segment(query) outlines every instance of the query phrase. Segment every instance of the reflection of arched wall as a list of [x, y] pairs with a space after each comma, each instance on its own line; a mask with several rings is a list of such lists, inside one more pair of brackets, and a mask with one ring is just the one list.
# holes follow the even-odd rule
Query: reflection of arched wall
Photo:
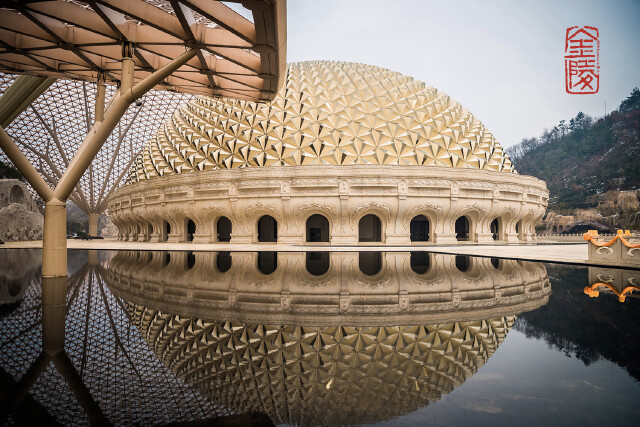
[[[469, 270], [462, 272], [456, 268], [454, 256], [430, 253], [425, 268], [416, 270], [416, 261], [409, 252], [379, 253], [382, 263], [380, 271], [371, 276], [361, 272], [361, 254], [357, 252], [337, 253], [324, 252], [318, 259], [318, 266], [328, 261], [328, 270], [315, 275], [308, 270], [308, 254], [293, 252], [272, 252], [271, 265], [275, 264], [275, 271], [266, 274], [258, 268], [258, 252], [234, 252], [229, 268], [224, 271], [218, 267], [217, 253], [193, 251], [195, 262], [191, 270], [185, 267], [188, 263], [184, 252], [170, 252], [170, 262], [165, 266], [162, 253], [153, 252], [151, 258], [143, 263], [135, 257], [135, 251], [118, 253], [110, 262], [108, 283], [112, 290], [130, 299], [145, 298], [146, 304], [165, 311], [177, 306], [193, 310], [192, 314], [206, 317], [224, 315], [234, 319], [248, 321], [256, 309], [272, 311], [274, 320], [286, 322], [301, 316], [307, 320], [309, 304], [320, 307], [316, 321], [319, 325], [337, 315], [364, 318], [371, 325], [378, 324], [380, 310], [384, 310], [386, 319], [396, 319], [401, 325], [405, 315], [421, 314], [421, 319], [430, 319], [435, 322], [448, 319], [454, 310], [468, 310], [488, 316], [504, 312], [504, 306], [514, 311], [537, 307], [545, 301], [550, 289], [546, 271], [540, 263], [525, 262], [521, 265], [511, 260], [501, 260], [501, 269], [496, 269], [489, 258], [471, 258]], [[466, 315], [458, 312], [458, 320]], [[166, 292], [159, 290], [171, 286]]]
[[[523, 219], [522, 241], [535, 239], [533, 227], [546, 210], [548, 193], [542, 182], [534, 178], [513, 174], [477, 170], [389, 165], [369, 165], [343, 166], [321, 165], [313, 168], [313, 174], [309, 174], [310, 166], [293, 166], [285, 168], [254, 168], [248, 171], [240, 169], [203, 172], [173, 176], [161, 182], [145, 181], [121, 188], [111, 198], [109, 212], [120, 231], [121, 238], [125, 240], [133, 210], [141, 206], [146, 208], [138, 220], [148, 221], [152, 218], [168, 218], [177, 225], [173, 241], [179, 241], [183, 232], [178, 225], [184, 216], [192, 217], [197, 227], [196, 241], [216, 241], [215, 223], [221, 215], [233, 220], [232, 244], [258, 242], [256, 224], [261, 215], [270, 215], [278, 220], [278, 242], [303, 244], [307, 239], [306, 220], [313, 214], [323, 215], [330, 222], [329, 242], [337, 245], [358, 244], [358, 221], [365, 215], [374, 214], [380, 218], [382, 227], [381, 241], [386, 244], [410, 244], [410, 221], [419, 214], [429, 219], [429, 243], [457, 243], [454, 230], [455, 220], [464, 214], [471, 220], [470, 241], [492, 242], [491, 221], [498, 217], [502, 218], [502, 240], [509, 242], [518, 241], [514, 224]], [[207, 188], [195, 197], [193, 188]]]

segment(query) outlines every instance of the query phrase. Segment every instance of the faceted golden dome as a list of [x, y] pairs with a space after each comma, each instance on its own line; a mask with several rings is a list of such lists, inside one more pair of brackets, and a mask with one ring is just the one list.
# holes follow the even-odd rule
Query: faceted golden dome
[[248, 101], [196, 97], [176, 111], [144, 148], [130, 171], [129, 183], [154, 177], [187, 172], [262, 166], [391, 164], [471, 168], [509, 172], [515, 172], [509, 159], [498, 142], [479, 120], [447, 95], [412, 78], [383, 68], [357, 63], [322, 61], [312, 61], [289, 64], [285, 84], [271, 103], [261, 104]]

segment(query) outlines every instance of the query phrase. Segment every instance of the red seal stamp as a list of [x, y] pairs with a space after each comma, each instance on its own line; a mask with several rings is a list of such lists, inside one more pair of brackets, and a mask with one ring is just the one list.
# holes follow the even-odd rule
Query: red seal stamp
[[570, 94], [594, 94], [598, 92], [600, 75], [599, 54], [600, 47], [599, 32], [597, 27], [583, 26], [576, 26], [567, 28], [565, 42], [565, 77], [566, 91]]

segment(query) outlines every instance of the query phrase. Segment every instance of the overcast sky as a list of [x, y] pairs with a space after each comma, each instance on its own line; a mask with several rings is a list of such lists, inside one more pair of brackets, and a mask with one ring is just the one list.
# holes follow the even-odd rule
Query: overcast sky
[[[423, 1], [288, 0], [288, 62], [319, 59], [360, 62], [383, 67], [411, 76], [443, 91], [459, 102], [483, 122], [505, 147], [518, 143], [524, 137], [538, 136], [545, 127], [551, 127], [563, 119], [569, 119], [581, 111], [593, 116], [603, 116], [605, 98], [608, 112], [617, 107], [635, 86], [640, 86], [640, 0], [614, 1], [595, 0], [585, 1]], [[566, 28], [575, 25], [597, 26], [601, 39], [600, 61], [601, 69], [600, 92], [594, 95], [569, 95], [564, 90], [564, 40]]]

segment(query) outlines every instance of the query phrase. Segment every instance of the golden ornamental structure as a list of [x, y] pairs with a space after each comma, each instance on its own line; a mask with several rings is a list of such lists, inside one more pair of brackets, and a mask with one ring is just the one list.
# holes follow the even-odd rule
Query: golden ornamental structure
[[345, 62], [315, 61], [289, 64], [284, 85], [269, 105], [247, 101], [196, 97], [175, 112], [146, 145], [130, 170], [128, 183], [114, 193], [108, 208], [122, 240], [254, 243], [259, 242], [354, 244], [373, 241], [388, 244], [518, 241], [535, 241], [535, 225], [547, 208], [548, 192], [543, 181], [517, 174], [499, 143], [477, 118], [445, 94], [410, 77], [378, 67]]
[[271, 166], [329, 165], [413, 165], [479, 169], [508, 172], [515, 172], [509, 159], [498, 142], [479, 120], [446, 94], [400, 73], [369, 65], [345, 62], [313, 61], [289, 64], [285, 85], [269, 105], [246, 101], [197, 97], [182, 107], [166, 122], [149, 142], [131, 170], [128, 182], [136, 182], [159, 176], [217, 169]]

